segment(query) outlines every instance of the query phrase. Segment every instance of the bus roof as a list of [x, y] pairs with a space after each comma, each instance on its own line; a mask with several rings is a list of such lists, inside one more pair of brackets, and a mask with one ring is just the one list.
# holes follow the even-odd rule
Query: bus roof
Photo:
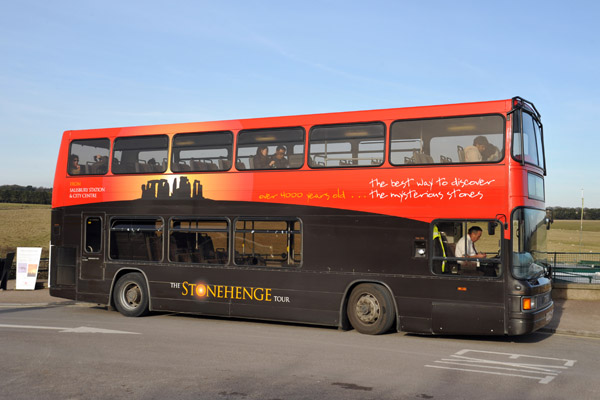
[[406, 119], [430, 118], [487, 113], [505, 113], [513, 109], [513, 100], [522, 101], [518, 96], [512, 99], [490, 101], [394, 108], [324, 113], [237, 119], [166, 124], [75, 130], [69, 130], [64, 133], [84, 138], [87, 132], [97, 135], [101, 133], [108, 136], [117, 136], [124, 134], [134, 136], [161, 133], [173, 133], [199, 131], [251, 129], [274, 127], [362, 122], [377, 120]]

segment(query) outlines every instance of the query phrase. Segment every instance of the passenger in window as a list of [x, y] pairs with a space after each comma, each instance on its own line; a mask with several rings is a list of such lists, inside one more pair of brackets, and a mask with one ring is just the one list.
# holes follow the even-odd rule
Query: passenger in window
[[[466, 236], [463, 236], [456, 244], [455, 252], [455, 256], [459, 258], [469, 258], [482, 259], [488, 256], [484, 253], [478, 252], [475, 247], [475, 243], [481, 238], [482, 234], [482, 229], [478, 226], [472, 226], [468, 231]], [[457, 262], [462, 266], [469, 265], [476, 265], [476, 263], [469, 261], [461, 260]]]
[[108, 156], [105, 156], [98, 155], [94, 156], [95, 163], [93, 165], [93, 170], [98, 174], [105, 174], [108, 170]]
[[500, 150], [495, 146], [488, 142], [487, 138], [484, 136], [479, 136], [474, 139], [473, 145], [477, 148], [481, 155], [483, 161], [498, 161], [501, 157]]
[[256, 155], [253, 158], [253, 169], [265, 169], [270, 168], [273, 163], [271, 159], [269, 158], [268, 153], [268, 147], [265, 145], [260, 145], [257, 149]]
[[68, 170], [69, 174], [74, 175], [81, 174], [81, 168], [79, 164], [79, 159], [78, 155], [74, 154], [71, 154], [69, 158], [69, 163]]
[[162, 168], [162, 166], [156, 162], [155, 158], [151, 158], [147, 163], [149, 167], [149, 172], [160, 172]]
[[483, 160], [482, 156], [480, 152], [476, 146], [468, 146], [464, 148], [465, 163], [466, 162], [479, 162]]
[[283, 146], [278, 146], [276, 150], [276, 152], [269, 165], [273, 168], [289, 168], [289, 160], [285, 157], [287, 149]]

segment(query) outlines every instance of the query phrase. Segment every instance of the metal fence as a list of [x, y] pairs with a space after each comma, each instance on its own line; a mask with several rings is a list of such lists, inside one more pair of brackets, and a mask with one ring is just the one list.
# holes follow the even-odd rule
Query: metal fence
[[552, 268], [552, 279], [556, 282], [595, 284], [600, 284], [600, 253], [577, 253], [555, 252], [548, 252], [548, 261]]

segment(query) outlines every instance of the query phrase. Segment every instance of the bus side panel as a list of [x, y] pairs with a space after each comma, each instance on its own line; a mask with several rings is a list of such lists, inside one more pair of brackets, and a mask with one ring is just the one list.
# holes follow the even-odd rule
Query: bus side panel
[[[153, 310], [180, 311], [192, 313], [295, 322], [301, 322], [339, 326], [340, 308], [345, 289], [355, 277], [355, 274], [326, 273], [292, 270], [267, 270], [263, 268], [188, 266], [176, 267], [178, 272], [172, 267], [163, 267], [164, 273], [154, 268], [145, 270], [149, 274], [152, 306]], [[168, 280], [170, 270], [172, 279]]]
[[426, 333], [431, 334], [432, 332], [431, 309], [433, 304], [429, 298], [405, 297], [402, 292], [395, 298], [398, 309], [399, 320], [398, 323], [398, 330], [417, 333]]
[[256, 282], [256, 285], [264, 284], [267, 288], [271, 288], [268, 301], [236, 300], [232, 302], [231, 311], [231, 316], [246, 317], [255, 316], [262, 319], [310, 323], [337, 326], [340, 322], [340, 308], [345, 289], [353, 279], [357, 279], [357, 274], [344, 274], [333, 272], [326, 273], [311, 271], [300, 272], [296, 271], [266, 271], [248, 271], [238, 275], [238, 280], [233, 280], [239, 284]]
[[470, 334], [493, 335], [504, 334], [504, 307], [495, 305], [475, 304], [472, 302], [461, 303], [448, 301], [440, 302], [433, 302], [432, 312], [433, 332], [440, 334]]
[[164, 311], [188, 313], [203, 315], [218, 316], [229, 317], [229, 303], [222, 301], [218, 302], [216, 301], [200, 301], [165, 298], [160, 298], [152, 297], [151, 302], [153, 312], [154, 311]]
[[[327, 310], [310, 308], [310, 309], [290, 307], [277, 307], [249, 304], [235, 304], [235, 313], [231, 316], [263, 319], [276, 321], [295, 322], [309, 323], [313, 324], [335, 326], [339, 326], [339, 310]], [[315, 296], [315, 298], [320, 298], [320, 296]], [[340, 296], [335, 297], [339, 300]]]
[[82, 301], [91, 302], [101, 304], [109, 304], [109, 295], [111, 288], [111, 281], [93, 280], [89, 280], [79, 279], [78, 282], [77, 296], [77, 300]]
[[51, 229], [51, 241], [52, 249], [50, 273], [50, 293], [52, 296], [76, 300], [76, 286], [78, 270], [78, 259], [80, 224], [80, 218], [76, 216], [66, 214], [64, 209], [53, 209], [51, 213], [52, 228]]
[[[402, 276], [390, 277], [384, 280], [393, 288], [398, 309], [399, 323], [399, 329], [403, 331], [421, 333], [454, 334], [504, 334], [505, 328], [504, 281], [500, 278], [474, 277], [455, 275], [444, 275], [433, 279], [426, 276]], [[468, 305], [477, 305], [481, 307], [476, 310], [470, 310]], [[428, 269], [428, 264], [424, 263], [423, 267]]]

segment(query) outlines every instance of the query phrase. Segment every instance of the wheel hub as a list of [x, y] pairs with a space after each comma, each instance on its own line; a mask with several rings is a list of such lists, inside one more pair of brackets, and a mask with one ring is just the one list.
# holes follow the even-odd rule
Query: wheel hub
[[373, 295], [369, 294], [365, 294], [359, 298], [356, 304], [356, 314], [359, 319], [362, 323], [369, 324], [373, 324], [379, 319], [381, 312], [378, 300]]
[[140, 288], [136, 285], [131, 285], [133, 286], [128, 287], [125, 292], [125, 299], [128, 304], [133, 307], [135, 307], [139, 305], [141, 298], [141, 292]]

